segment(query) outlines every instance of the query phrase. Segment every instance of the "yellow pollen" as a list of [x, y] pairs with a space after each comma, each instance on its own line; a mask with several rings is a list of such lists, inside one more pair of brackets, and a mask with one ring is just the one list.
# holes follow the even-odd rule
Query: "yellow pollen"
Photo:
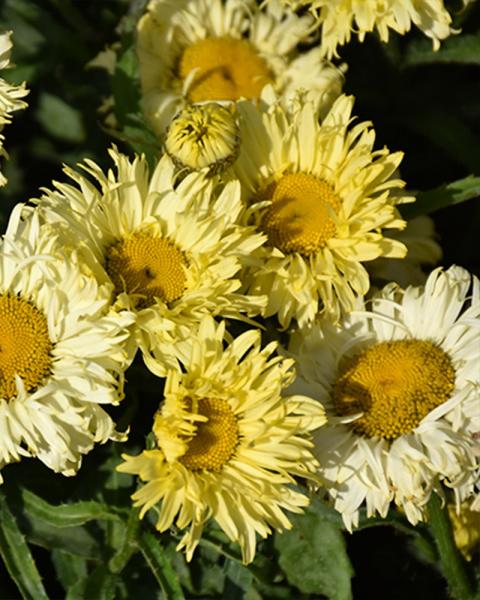
[[259, 56], [251, 44], [247, 41], [226, 36], [217, 38], [207, 38], [196, 42], [184, 50], [179, 63], [179, 76], [183, 80], [195, 69], [196, 71], [188, 95], [191, 102], [200, 102], [212, 100], [227, 100], [234, 101], [242, 97], [250, 99], [259, 97], [262, 89], [265, 85], [273, 81], [266, 62]]
[[43, 313], [27, 300], [7, 294], [0, 295], [0, 397], [6, 399], [12, 399], [17, 393], [15, 374], [22, 379], [27, 392], [33, 392], [50, 373], [52, 362], [51, 353], [53, 346], [49, 336], [47, 320]]
[[185, 268], [187, 264], [182, 252], [169, 240], [145, 234], [137, 233], [123, 239], [110, 247], [107, 252], [106, 269], [114, 285], [117, 294], [124, 292], [141, 296], [137, 307], [145, 308], [152, 305], [157, 297], [166, 302], [172, 302], [182, 296], [186, 286]]
[[261, 227], [268, 237], [269, 243], [286, 253], [298, 253], [307, 256], [324, 247], [326, 243], [336, 232], [336, 226], [332, 216], [338, 212], [342, 203], [335, 193], [331, 185], [313, 175], [302, 173], [284, 175], [278, 182], [273, 184], [260, 194], [263, 199], [271, 199], [272, 203], [266, 211], [262, 219]]
[[210, 471], [220, 471], [224, 465], [232, 456], [238, 443], [239, 431], [236, 417], [226, 400], [211, 398], [204, 398], [194, 402], [193, 411], [207, 418], [209, 421], [196, 423], [197, 430], [195, 435], [189, 442], [187, 451], [179, 460], [187, 469], [194, 471], [203, 469]]
[[350, 415], [363, 411], [364, 415], [350, 424], [356, 433], [368, 437], [378, 436], [388, 440], [392, 440], [413, 430], [429, 412], [449, 399], [453, 391], [455, 383], [455, 371], [449, 356], [440, 348], [430, 341], [420, 340], [397, 340], [388, 342], [381, 342], [370, 347], [351, 358], [341, 367], [333, 391], [333, 398], [338, 415]]

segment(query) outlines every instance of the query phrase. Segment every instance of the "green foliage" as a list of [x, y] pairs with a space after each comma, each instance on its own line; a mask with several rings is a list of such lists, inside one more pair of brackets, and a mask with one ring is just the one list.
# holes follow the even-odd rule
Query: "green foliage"
[[293, 525], [291, 530], [280, 535], [276, 535], [275, 546], [279, 553], [279, 563], [291, 584], [295, 585], [299, 590], [307, 594], [321, 594], [332, 600], [348, 600], [352, 599], [351, 580], [353, 570], [346, 551], [345, 540], [337, 522], [332, 518], [331, 511], [321, 501], [314, 499], [311, 505], [306, 511], [304, 515], [291, 517]]
[[402, 215], [409, 219], [422, 214], [429, 214], [443, 208], [456, 205], [472, 199], [480, 197], [480, 177], [469, 176], [463, 179], [442, 185], [432, 190], [417, 193], [416, 202], [410, 205], [406, 205], [401, 208]]
[[17, 585], [22, 594], [25, 599], [39, 600], [48, 599], [39, 573], [37, 569], [25, 538], [20, 530], [14, 517], [11, 512], [4, 494], [0, 492], [0, 553], [4, 563], [10, 575]]

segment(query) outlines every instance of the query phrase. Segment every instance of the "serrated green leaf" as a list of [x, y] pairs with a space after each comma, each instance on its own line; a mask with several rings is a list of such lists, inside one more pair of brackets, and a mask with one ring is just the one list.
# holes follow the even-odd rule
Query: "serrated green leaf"
[[139, 546], [144, 558], [161, 587], [166, 597], [172, 600], [180, 600], [185, 598], [177, 576], [164, 550], [157, 537], [148, 532], [144, 532], [139, 539]]
[[30, 491], [22, 488], [20, 492], [25, 511], [33, 517], [44, 521], [50, 525], [59, 528], [80, 526], [90, 521], [97, 520], [120, 520], [119, 514], [114, 513], [112, 508], [107, 505], [94, 501], [82, 501], [70, 504], [58, 505], [54, 505], [49, 503]]
[[38, 107], [36, 113], [36, 119], [50, 135], [67, 142], [76, 143], [80, 143], [85, 141], [85, 130], [80, 112], [68, 104], [60, 97], [44, 92], [40, 97]]
[[434, 51], [430, 40], [422, 39], [417, 39], [411, 42], [407, 50], [404, 60], [405, 66], [412, 66], [437, 63], [451, 63], [480, 65], [480, 34], [463, 34], [459, 36], [453, 36], [444, 42], [439, 51]]
[[320, 500], [314, 499], [311, 505], [303, 515], [295, 515], [291, 517], [293, 528], [285, 533], [275, 535], [275, 546], [279, 554], [279, 563], [285, 573], [290, 584], [295, 586], [304, 593], [325, 595], [330, 600], [352, 600], [351, 581], [353, 570], [346, 552], [345, 542], [341, 530], [330, 519], [329, 512]]
[[3, 493], [0, 493], [0, 553], [7, 569], [10, 575], [18, 587], [24, 599], [41, 600], [48, 600], [48, 598], [39, 573], [35, 564], [29, 548], [24, 536], [20, 530], [14, 517], [11, 512]]
[[416, 202], [412, 204], [401, 206], [400, 210], [404, 218], [411, 219], [417, 216], [422, 215], [429, 214], [443, 208], [461, 203], [476, 198], [480, 197], [480, 177], [471, 176], [443, 185], [431, 190], [416, 193]]

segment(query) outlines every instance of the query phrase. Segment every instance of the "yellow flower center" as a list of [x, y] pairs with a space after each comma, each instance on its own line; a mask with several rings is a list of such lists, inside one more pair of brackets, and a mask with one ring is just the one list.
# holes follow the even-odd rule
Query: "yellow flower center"
[[165, 239], [145, 234], [137, 233], [123, 239], [110, 247], [107, 252], [106, 269], [114, 285], [117, 294], [124, 292], [141, 296], [137, 306], [144, 308], [152, 305], [156, 297], [165, 302], [171, 302], [182, 296], [186, 286], [185, 268], [187, 263], [183, 254], [173, 243]]
[[363, 416], [353, 422], [352, 427], [356, 433], [369, 437], [376, 436], [391, 440], [412, 431], [429, 412], [449, 399], [453, 391], [455, 383], [455, 370], [448, 355], [440, 348], [431, 342], [423, 340], [398, 340], [377, 343], [351, 358], [341, 367], [332, 393], [338, 415], [348, 415], [363, 411]]
[[17, 395], [17, 389], [15, 379], [16, 374], [22, 379], [27, 392], [33, 392], [50, 372], [52, 362], [51, 353], [53, 345], [50, 339], [46, 317], [33, 304], [19, 297], [6, 294], [0, 296], [0, 398], [11, 399]]
[[272, 203], [263, 216], [261, 227], [268, 237], [269, 243], [286, 253], [298, 253], [308, 256], [323, 247], [326, 243], [336, 232], [336, 226], [332, 217], [337, 213], [342, 203], [331, 186], [324, 181], [312, 175], [303, 173], [284, 175], [278, 182], [273, 184], [260, 194], [262, 199], [271, 199]]
[[199, 406], [194, 406], [192, 411], [207, 418], [207, 422], [197, 422], [195, 436], [189, 441], [187, 452], [178, 460], [187, 468], [192, 471], [203, 469], [210, 471], [220, 471], [224, 465], [232, 456], [238, 443], [239, 431], [236, 417], [229, 405], [225, 400], [210, 398], [204, 398], [193, 402]]
[[259, 97], [262, 89], [266, 84], [272, 82], [271, 75], [266, 63], [257, 53], [248, 41], [236, 39], [228, 36], [217, 38], [207, 38], [196, 42], [184, 50], [179, 63], [179, 75], [183, 81], [194, 69], [193, 81], [188, 93], [191, 102], [201, 102], [211, 100], [229, 100], [234, 101], [242, 97], [250, 99]]

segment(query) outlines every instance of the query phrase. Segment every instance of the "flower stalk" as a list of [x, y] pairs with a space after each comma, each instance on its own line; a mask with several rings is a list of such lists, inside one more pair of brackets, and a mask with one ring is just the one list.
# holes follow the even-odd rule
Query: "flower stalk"
[[429, 516], [429, 524], [439, 555], [442, 573], [447, 581], [450, 595], [455, 600], [472, 600], [474, 597], [473, 585], [470, 579], [465, 562], [455, 544], [452, 527], [448, 514], [446, 506], [442, 506], [442, 502], [440, 498], [437, 494], [432, 494], [428, 504]]

